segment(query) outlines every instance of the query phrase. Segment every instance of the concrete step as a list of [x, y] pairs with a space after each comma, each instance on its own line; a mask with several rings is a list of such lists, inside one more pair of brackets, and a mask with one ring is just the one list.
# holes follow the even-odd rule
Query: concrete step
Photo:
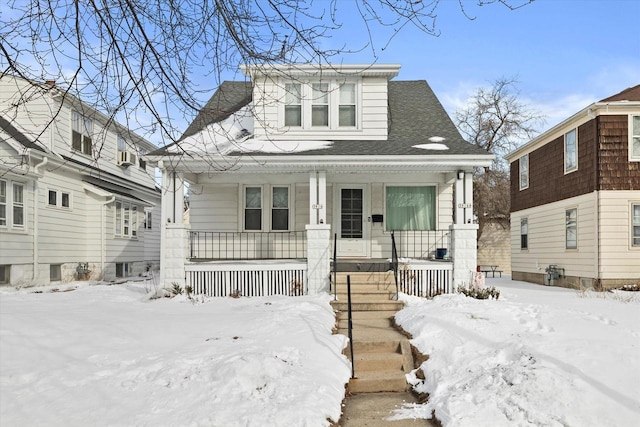
[[[387, 291], [395, 293], [396, 287], [394, 282], [389, 283], [385, 282], [366, 282], [368, 283], [352, 284], [351, 289], [352, 294], [355, 292], [363, 292], [370, 291], [374, 292], [379, 291]], [[338, 284], [337, 288], [332, 288], [331, 295], [340, 294], [347, 294], [348, 289], [346, 284]]]
[[[335, 277], [336, 282], [339, 284], [347, 284], [347, 277], [350, 277], [351, 285], [363, 283], [378, 282], [394, 282], [394, 276], [392, 270], [387, 272], [373, 273], [338, 273]], [[332, 273], [331, 278], [332, 282], [334, 278]]]
[[[352, 318], [352, 325], [355, 330], [364, 328], [368, 328], [383, 329], [392, 327], [391, 319], [388, 317], [383, 317], [379, 318], [366, 318], [364, 319]], [[346, 315], [337, 320], [337, 327], [340, 329], [344, 329], [348, 328], [348, 319]], [[367, 312], [355, 312], [351, 314], [360, 313], [369, 313]]]
[[[403, 371], [403, 358], [402, 354], [396, 353], [355, 353], [354, 368], [356, 372], [369, 371]], [[347, 351], [347, 357], [351, 356]]]
[[[395, 340], [389, 339], [359, 341], [354, 337], [353, 347], [355, 356], [356, 355], [378, 353], [396, 353], [400, 354], [401, 350], [400, 343], [401, 339], [399, 338]], [[344, 354], [349, 354], [350, 348], [348, 344], [347, 347], [343, 350]]]
[[407, 390], [407, 383], [405, 377], [404, 372], [400, 371], [364, 371], [356, 372], [357, 378], [349, 380], [348, 391], [351, 393], [368, 393], [391, 392], [401, 392]]
[[[362, 302], [352, 302], [352, 311], [397, 311], [401, 310], [404, 306], [403, 302], [388, 300], [390, 301]], [[332, 301], [331, 304], [334, 310], [341, 311], [348, 311], [348, 305], [346, 301]]]
[[[360, 290], [354, 291], [352, 288], [351, 295], [352, 302], [372, 301], [387, 300], [391, 300], [395, 295], [395, 286], [393, 291], [387, 290]], [[348, 296], [345, 290], [345, 293], [338, 292], [337, 297], [337, 301], [348, 302]]]
[[[385, 310], [381, 311], [356, 311], [352, 312], [352, 320], [380, 319], [384, 319], [389, 320], [394, 317], [397, 312], [396, 310]], [[348, 311], [340, 311], [336, 313], [336, 318], [338, 321], [347, 320], [348, 318]]]

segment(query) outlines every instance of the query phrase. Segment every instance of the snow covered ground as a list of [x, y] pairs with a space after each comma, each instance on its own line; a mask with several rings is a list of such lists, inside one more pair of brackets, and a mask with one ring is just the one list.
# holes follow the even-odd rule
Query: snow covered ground
[[[95, 426], [323, 426], [339, 418], [344, 388], [350, 374], [348, 362], [341, 353], [347, 338], [330, 334], [334, 321], [327, 297], [290, 297], [205, 299], [194, 304], [185, 298], [146, 300], [146, 285], [132, 282], [118, 286], [71, 284], [51, 293], [51, 288], [23, 289], [0, 288], [0, 425]], [[445, 426], [637, 426], [640, 416], [640, 293], [595, 294], [514, 282], [507, 279], [488, 279], [487, 285], [500, 288], [501, 299], [480, 301], [458, 295], [440, 296], [431, 301], [406, 298], [409, 305], [396, 318], [414, 337], [413, 344], [431, 357], [424, 365], [427, 381], [408, 375], [418, 391], [431, 393], [430, 403], [401, 408], [396, 417], [429, 417], [433, 409]]]
[[411, 341], [421, 352], [431, 356], [421, 367], [426, 373], [426, 380], [419, 380], [414, 373], [409, 376], [417, 391], [430, 393], [429, 403], [409, 407], [398, 412], [398, 417], [429, 417], [433, 409], [444, 426], [574, 426], [578, 427], [597, 426], [631, 427], [640, 425], [640, 292], [593, 293], [541, 286], [501, 279], [487, 279], [487, 286], [496, 286], [501, 292], [499, 300], [477, 300], [458, 295], [440, 296], [431, 301], [406, 298], [409, 305], [396, 316], [396, 320], [415, 338]]
[[339, 419], [345, 384], [350, 376], [349, 362], [341, 353], [347, 337], [331, 334], [335, 322], [328, 297], [291, 297], [210, 299], [194, 304], [185, 298], [146, 300], [144, 284], [129, 283], [124, 285], [83, 285], [71, 292], [31, 293], [34, 289], [24, 289], [18, 292], [4, 289], [0, 295], [0, 426], [328, 426], [327, 418]]

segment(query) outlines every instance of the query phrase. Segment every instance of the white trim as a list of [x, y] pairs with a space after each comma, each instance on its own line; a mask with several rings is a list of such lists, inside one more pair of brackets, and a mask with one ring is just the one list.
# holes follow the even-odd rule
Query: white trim
[[[628, 158], [630, 162], [640, 162], [640, 152], [635, 157], [633, 154], [633, 150], [634, 136], [637, 138], [640, 138], [640, 124], [636, 130], [633, 125], [633, 118], [636, 117], [640, 118], [640, 112], [637, 114], [629, 114], [628, 141]], [[638, 133], [634, 134], [634, 130]]]
[[439, 185], [436, 183], [432, 184], [420, 183], [384, 183], [383, 190], [382, 201], [384, 212], [384, 217], [382, 226], [385, 233], [392, 231], [386, 229], [386, 223], [388, 218], [387, 205], [387, 187], [434, 187], [434, 197], [435, 201], [434, 208], [434, 214], [435, 222], [433, 230], [409, 230], [412, 231], [435, 231], [439, 230], [440, 225], [439, 224], [440, 220], [439, 209]]
[[[519, 190], [521, 191], [526, 189], [529, 188], [529, 171], [530, 173], [529, 153], [525, 154], [519, 158]], [[522, 181], [523, 175], [523, 168], [522, 166], [523, 162], [522, 162], [526, 157], [526, 183], [523, 187]]]
[[[578, 225], [579, 213], [577, 205], [572, 207], [568, 207], [564, 209], [565, 235], [565, 251], [577, 251], [579, 247], [578, 230]], [[568, 247], [567, 232], [569, 228], [567, 221], [567, 213], [575, 209], [575, 247]]]
[[[633, 244], [634, 238], [634, 206], [640, 206], [640, 201], [630, 201], [629, 205], [630, 209], [630, 215], [629, 220], [630, 218], [629, 241], [629, 246], [630, 250], [637, 251], [635, 250], [640, 250], [640, 244], [636, 245]], [[640, 235], [637, 237], [640, 238]]]
[[[564, 164], [564, 175], [577, 171], [579, 166], [578, 163], [579, 154], [578, 156], [579, 148], [578, 150], [579, 145], [578, 136], [578, 128], [575, 128], [568, 131], [564, 134], [563, 144]], [[567, 135], [573, 132], [575, 135], [575, 165], [571, 169], [567, 169]]]

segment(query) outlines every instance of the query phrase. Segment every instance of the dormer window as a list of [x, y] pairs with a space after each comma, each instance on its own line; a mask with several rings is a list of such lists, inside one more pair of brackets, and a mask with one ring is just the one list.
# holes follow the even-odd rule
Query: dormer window
[[92, 120], [84, 116], [76, 111], [72, 111], [72, 149], [90, 156], [92, 155]]
[[340, 86], [339, 125], [342, 127], [352, 127], [356, 126], [356, 91], [355, 84], [351, 83], [345, 83]]
[[285, 94], [285, 126], [297, 127], [302, 126], [302, 105], [301, 84], [297, 83], [289, 83], [285, 85], [286, 96]]
[[356, 128], [358, 124], [357, 116], [358, 112], [358, 93], [356, 83], [344, 82], [344, 79], [303, 83], [284, 83], [284, 118], [281, 123], [286, 127], [293, 128], [299, 128], [303, 130], [317, 130], [328, 129], [332, 130]]

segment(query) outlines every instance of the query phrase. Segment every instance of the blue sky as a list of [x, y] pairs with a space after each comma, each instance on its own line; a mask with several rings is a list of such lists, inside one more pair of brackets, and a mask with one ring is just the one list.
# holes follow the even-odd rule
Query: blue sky
[[[387, 48], [377, 50], [379, 63], [398, 63], [402, 65], [398, 80], [426, 79], [451, 115], [476, 88], [503, 76], [507, 77], [518, 76], [521, 99], [547, 116], [545, 128], [549, 128], [593, 102], [640, 83], [640, 0], [538, 0], [522, 8], [511, 11], [499, 4], [482, 7], [467, 7], [467, 14], [477, 17], [470, 21], [460, 12], [457, 1], [443, 0], [439, 8], [437, 28], [441, 32], [439, 37], [430, 36], [412, 27], [406, 27], [392, 39]], [[349, 40], [352, 46], [364, 45], [362, 19], [348, 18], [336, 41]], [[370, 62], [373, 57], [369, 49], [361, 53], [344, 57], [346, 62]], [[339, 16], [355, 16], [346, 6]], [[382, 33], [377, 36], [381, 43], [390, 35]]]

